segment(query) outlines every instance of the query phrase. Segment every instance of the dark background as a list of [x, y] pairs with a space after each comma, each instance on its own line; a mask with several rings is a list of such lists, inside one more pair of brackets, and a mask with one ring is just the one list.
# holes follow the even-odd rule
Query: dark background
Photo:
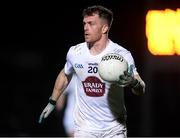
[[40, 114], [45, 106], [54, 86], [54, 82], [58, 73], [64, 65], [67, 50], [71, 46], [84, 41], [83, 37], [82, 18], [81, 14], [83, 9], [88, 6], [95, 4], [101, 4], [111, 9], [114, 13], [114, 22], [109, 35], [111, 40], [120, 44], [132, 52], [138, 71], [143, 79], [146, 83], [146, 91], [145, 95], [139, 97], [132, 94], [128, 88], [125, 96], [128, 115], [127, 125], [128, 127], [128, 136], [180, 136], [180, 112], [179, 108], [180, 104], [180, 57], [176, 55], [172, 56], [152, 56], [147, 49], [147, 40], [145, 34], [145, 18], [146, 14], [149, 9], [162, 9], [169, 8], [173, 9], [180, 8], [180, 2], [173, 0], [144, 0], [138, 1], [125, 0], [121, 1], [109, 0], [78, 0], [74, 1], [59, 1], [59, 3], [47, 2], [1, 2], [0, 12], [1, 12], [0, 20], [1, 24], [0, 59], [1, 66], [0, 77], [1, 82], [0, 87], [1, 92], [0, 109], [0, 136], [66, 136], [62, 124], [63, 109], [61, 113], [53, 112], [42, 125], [38, 125], [38, 119]]

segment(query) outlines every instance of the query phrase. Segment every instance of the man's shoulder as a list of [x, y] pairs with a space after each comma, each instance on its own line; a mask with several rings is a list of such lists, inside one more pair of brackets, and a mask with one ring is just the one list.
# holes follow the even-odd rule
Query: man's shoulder
[[68, 53], [72, 56], [73, 55], [77, 55], [75, 56], [80, 55], [82, 55], [79, 53], [83, 53], [85, 51], [86, 47], [86, 42], [81, 42], [83, 43], [79, 43], [75, 45], [74, 45], [69, 48], [69, 52]]
[[70, 51], [71, 50], [75, 51], [80, 49], [85, 48], [86, 42], [81, 42], [83, 43], [79, 43], [70, 47]]
[[125, 52], [125, 53], [129, 52], [126, 48], [119, 44], [112, 41], [110, 41], [111, 49], [112, 47], [113, 51], [118, 53], [121, 52]]

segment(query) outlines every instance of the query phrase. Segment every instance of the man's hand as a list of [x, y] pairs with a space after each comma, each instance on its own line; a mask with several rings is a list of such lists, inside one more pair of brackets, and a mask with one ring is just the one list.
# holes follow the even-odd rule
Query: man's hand
[[41, 114], [38, 122], [41, 123], [42, 123], [43, 119], [47, 118], [49, 115], [54, 109], [56, 104], [55, 105], [55, 101], [50, 100], [46, 107], [44, 109]]
[[130, 67], [128, 67], [128, 71], [126, 71], [125, 70], [124, 75], [120, 75], [119, 78], [118, 84], [122, 87], [124, 87], [130, 85], [134, 80], [133, 67], [133, 65], [130, 65]]

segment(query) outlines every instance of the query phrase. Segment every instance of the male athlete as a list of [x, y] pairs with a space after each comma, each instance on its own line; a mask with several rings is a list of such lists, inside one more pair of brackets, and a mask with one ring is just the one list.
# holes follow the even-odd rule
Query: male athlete
[[[130, 52], [121, 46], [115, 43], [108, 38], [108, 34], [113, 20], [113, 15], [112, 11], [102, 6], [95, 6], [97, 5], [86, 8], [83, 12], [83, 16], [84, 32], [85, 42], [72, 46], [69, 50], [67, 54], [66, 63], [64, 67], [60, 72], [56, 80], [53, 91], [48, 104], [43, 111], [40, 117], [39, 122], [41, 123], [42, 119], [46, 118], [51, 112], [56, 104], [56, 102], [64, 90], [67, 86], [70, 80], [73, 73], [75, 73], [77, 77], [76, 84], [77, 84], [74, 88], [76, 98], [76, 102], [74, 112], [75, 128], [74, 137], [97, 138], [123, 138], [127, 137], [126, 118], [126, 111], [124, 103], [124, 95], [123, 87], [131, 87], [134, 94], [139, 95], [143, 94], [145, 91], [145, 84], [139, 75], [136, 69], [135, 65], [134, 60]], [[99, 76], [98, 71], [98, 65], [102, 57], [108, 53], [117, 53], [123, 56], [127, 60], [130, 71], [124, 73], [120, 78], [118, 82], [112, 83], [105, 81]]]

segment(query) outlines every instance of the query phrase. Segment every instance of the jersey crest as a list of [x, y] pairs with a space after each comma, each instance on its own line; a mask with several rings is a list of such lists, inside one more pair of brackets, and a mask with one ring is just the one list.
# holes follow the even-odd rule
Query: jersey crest
[[83, 84], [84, 92], [85, 92], [87, 96], [95, 97], [99, 97], [104, 95], [105, 91], [105, 83], [103, 83], [100, 79], [95, 76], [89, 76], [85, 79], [86, 80], [82, 82]]

